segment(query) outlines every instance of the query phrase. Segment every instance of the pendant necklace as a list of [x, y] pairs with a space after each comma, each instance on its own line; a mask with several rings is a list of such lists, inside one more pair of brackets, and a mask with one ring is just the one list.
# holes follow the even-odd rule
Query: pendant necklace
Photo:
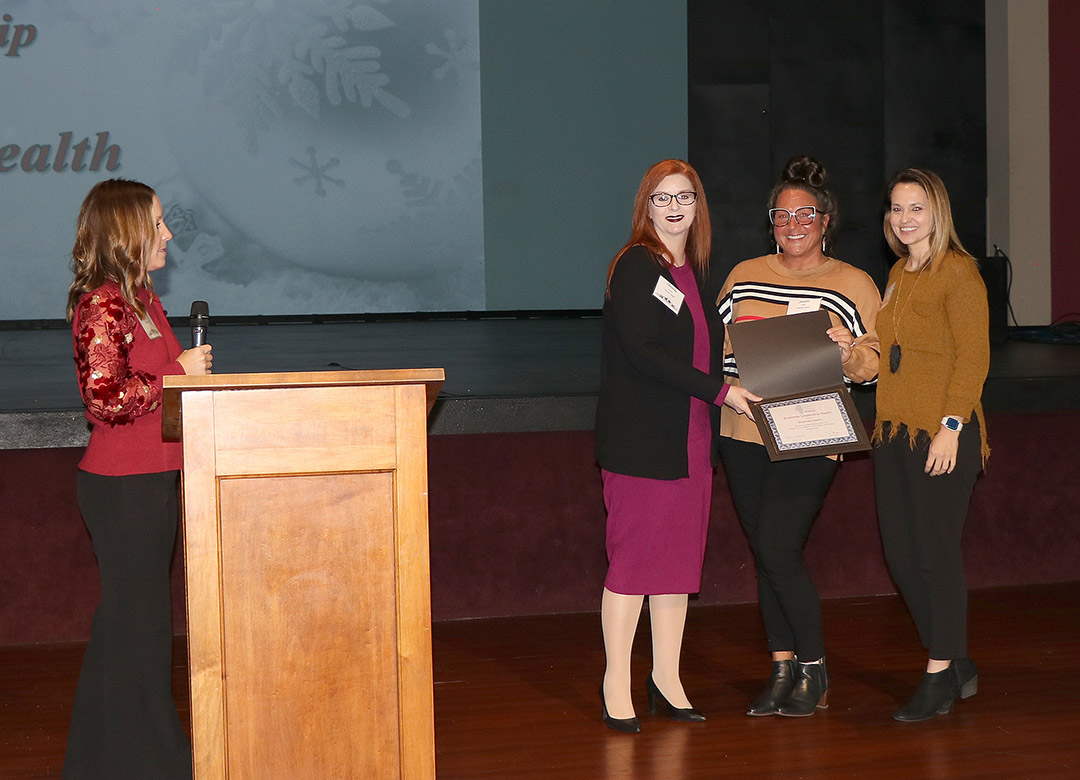
[[[898, 324], [915, 291], [923, 271], [929, 264], [929, 260], [922, 265], [917, 274], [915, 282], [902, 306], [895, 308], [893, 313], [894, 335], [894, 340], [889, 352], [889, 362], [890, 372], [895, 374], [899, 368], [902, 356], [901, 348], [898, 342]], [[897, 291], [897, 298], [898, 304], [905, 276], [901, 276], [900, 287]]]

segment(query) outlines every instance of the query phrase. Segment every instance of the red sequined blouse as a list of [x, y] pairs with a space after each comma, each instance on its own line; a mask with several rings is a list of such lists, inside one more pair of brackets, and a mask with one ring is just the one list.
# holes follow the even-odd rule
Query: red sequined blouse
[[180, 468], [182, 461], [181, 443], [163, 442], [161, 435], [162, 376], [185, 373], [176, 359], [183, 351], [166, 319], [160, 299], [144, 288], [137, 293], [148, 313], [143, 323], [123, 298], [118, 285], [109, 283], [84, 295], [77, 305], [73, 320], [73, 348], [80, 390], [86, 409], [86, 416], [92, 427], [90, 441], [78, 468], [91, 473], [112, 476], [163, 472]]

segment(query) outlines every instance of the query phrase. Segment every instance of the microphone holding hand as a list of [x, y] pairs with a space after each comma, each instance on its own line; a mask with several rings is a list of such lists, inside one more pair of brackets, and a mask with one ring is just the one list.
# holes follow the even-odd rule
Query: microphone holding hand
[[204, 301], [194, 301], [191, 306], [190, 315], [191, 339], [192, 349], [183, 352], [177, 359], [188, 375], [210, 374], [212, 363], [211, 346], [206, 343], [209, 320], [209, 313], [208, 304]]

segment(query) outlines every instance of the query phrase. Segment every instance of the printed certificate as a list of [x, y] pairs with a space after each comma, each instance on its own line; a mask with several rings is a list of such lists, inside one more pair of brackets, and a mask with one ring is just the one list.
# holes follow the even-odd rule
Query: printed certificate
[[763, 440], [772, 460], [779, 460], [816, 455], [827, 455], [867, 449], [869, 445], [865, 429], [847, 389], [840, 387], [832, 390], [782, 399], [768, 399], [752, 405]]

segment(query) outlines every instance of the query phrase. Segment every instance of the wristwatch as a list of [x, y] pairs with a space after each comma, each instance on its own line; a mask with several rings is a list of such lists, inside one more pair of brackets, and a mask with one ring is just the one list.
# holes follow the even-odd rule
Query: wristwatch
[[946, 416], [942, 418], [941, 423], [944, 427], [954, 432], [958, 432], [962, 430], [963, 424], [960, 418], [953, 416]]

